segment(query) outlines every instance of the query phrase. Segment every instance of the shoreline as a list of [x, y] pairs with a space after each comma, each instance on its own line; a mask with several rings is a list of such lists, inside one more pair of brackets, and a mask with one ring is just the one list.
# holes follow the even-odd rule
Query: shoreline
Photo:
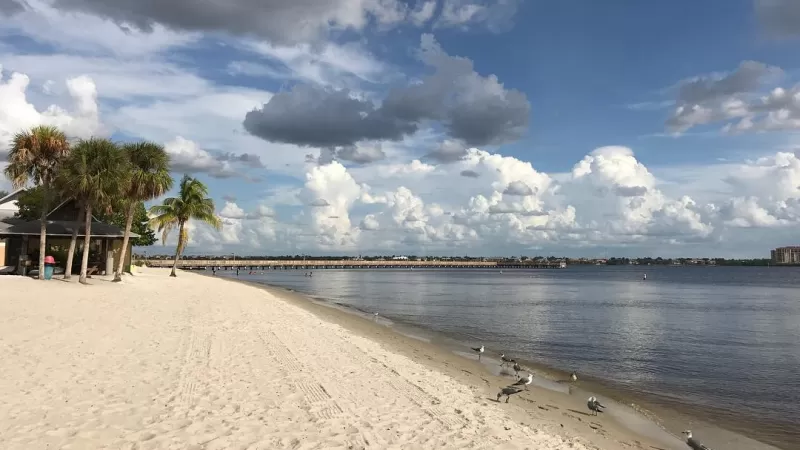
[[46, 282], [20, 277], [0, 277], [0, 286], [6, 294], [0, 306], [0, 357], [5, 383], [0, 384], [0, 445], [3, 449], [78, 448], [246, 450], [265, 449], [331, 449], [350, 450], [410, 448], [431, 449], [443, 448], [573, 450], [663, 449], [616, 426], [607, 416], [589, 417], [582, 401], [533, 387], [502, 404], [495, 399], [499, 387], [509, 384], [509, 379], [484, 374], [482, 365], [344, 312], [308, 301], [306, 297], [184, 272], [172, 279], [166, 270], [145, 269], [114, 284], [108, 277], [93, 277], [88, 286], [56, 279]]
[[[582, 400], [590, 395], [597, 395], [634, 411], [638, 418], [624, 414], [626, 425], [620, 424], [621, 431], [638, 434], [635, 428], [643, 426], [652, 432], [643, 434], [640, 438], [655, 440], [654, 449], [659, 445], [669, 445], [669, 440], [658, 431], [663, 431], [673, 438], [672, 445], [680, 445], [675, 448], [685, 448], [685, 442], [681, 440], [681, 431], [689, 428], [706, 444], [714, 448], [724, 448], [730, 450], [777, 450], [791, 448], [779, 446], [792, 444], [788, 442], [766, 442], [757, 436], [751, 436], [732, 431], [723, 423], [697, 417], [702, 411], [698, 409], [694, 415], [671, 406], [666, 401], [662, 403], [635, 392], [608, 385], [602, 381], [581, 377], [578, 383], [573, 386], [571, 397], [578, 397], [578, 401], [582, 406], [578, 411], [586, 410]], [[364, 321], [370, 325], [418, 342], [393, 326], [378, 325], [366, 317], [366, 313], [348, 305], [342, 305], [328, 299], [318, 299], [309, 294], [279, 285], [222, 276], [220, 278], [249, 285], [266, 290], [299, 306], [337, 322], [343, 318], [338, 315], [324, 315], [327, 309]], [[533, 361], [520, 360], [521, 364], [530, 369], [538, 377], [554, 382], [567, 379], [569, 372]], [[464, 364], [472, 362], [470, 354], [462, 355], [451, 346], [441, 342], [426, 343], [439, 348], [434, 353], [446, 352], [461, 359]], [[513, 378], [499, 376], [485, 365], [478, 365], [483, 372], [480, 378], [485, 385], [488, 376], [494, 377], [493, 388], [503, 382], [512, 382]], [[454, 341], [458, 341], [434, 330], [427, 330], [412, 324], [398, 322], [402, 327], [415, 328], [434, 335], [441, 335]], [[373, 333], [368, 338], [378, 339], [382, 344], [386, 340], [382, 333]], [[440, 365], [430, 364], [430, 355], [426, 355], [427, 360], [418, 360], [423, 364], [427, 363], [437, 370], [441, 370]], [[418, 355], [410, 354], [403, 348], [392, 348], [417, 360]], [[476, 386], [481, 384], [473, 378], [464, 380]], [[526, 409], [538, 408], [531, 403], [527, 403]], [[649, 424], [656, 426], [658, 430], [650, 429]], [[365, 332], [359, 326], [356, 331]], [[339, 323], [349, 329], [346, 323]], [[487, 348], [486, 356], [491, 353]], [[650, 423], [641, 423], [640, 419]]]

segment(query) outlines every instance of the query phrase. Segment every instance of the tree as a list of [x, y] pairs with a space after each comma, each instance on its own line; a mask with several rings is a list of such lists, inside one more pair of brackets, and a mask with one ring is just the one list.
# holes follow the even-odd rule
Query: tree
[[[150, 246], [154, 244], [157, 240], [155, 233], [150, 224], [150, 219], [144, 203], [140, 201], [135, 203], [131, 231], [139, 236], [135, 238], [131, 238], [130, 242], [133, 247]], [[115, 225], [122, 229], [124, 228], [127, 220], [127, 216], [126, 211], [115, 209], [113, 213], [109, 215], [99, 214], [101, 215], [94, 214], [98, 219], [103, 222]]]
[[[77, 143], [65, 164], [59, 178], [62, 189], [71, 193], [80, 203], [84, 210], [84, 241], [79, 282], [85, 285], [88, 271], [88, 260], [91, 235], [91, 222], [93, 209], [110, 213], [114, 204], [123, 194], [123, 189], [127, 184], [129, 170], [127, 158], [118, 146], [113, 142], [107, 139], [92, 138], [87, 140], [82, 140]], [[77, 237], [75, 232], [73, 239]]]
[[23, 188], [30, 180], [41, 189], [42, 199], [39, 214], [40, 226], [39, 279], [44, 279], [45, 266], [44, 262], [46, 250], [46, 219], [53, 191], [53, 184], [60, 166], [70, 152], [70, 148], [64, 133], [52, 126], [39, 126], [17, 133], [13, 138], [11, 149], [8, 158], [9, 165], [5, 168], [5, 174], [11, 181], [15, 189]]
[[9, 192], [2, 190], [0, 190], [0, 199], [1, 199], [9, 195]]
[[163, 147], [151, 142], [126, 143], [122, 149], [129, 162], [130, 173], [123, 197], [126, 201], [126, 221], [123, 242], [118, 265], [113, 282], [121, 281], [121, 276], [125, 266], [125, 257], [137, 205], [141, 202], [150, 200], [162, 196], [167, 191], [172, 188], [173, 180], [169, 172], [169, 158]]
[[[140, 236], [131, 240], [132, 246], [149, 246], [154, 244], [157, 240], [154, 232], [149, 223], [149, 218], [147, 210], [143, 202], [136, 202], [134, 209], [134, 216], [131, 231]], [[15, 214], [16, 217], [25, 220], [34, 220], [38, 219], [43, 198], [40, 187], [36, 187], [24, 191], [17, 199], [18, 210]], [[125, 227], [127, 214], [118, 206], [114, 207], [111, 214], [106, 214], [102, 211], [94, 211], [93, 216], [102, 222], [114, 225], [122, 229]], [[79, 223], [85, 218], [82, 212], [77, 219]]]
[[177, 227], [178, 231], [178, 239], [173, 267], [170, 276], [175, 277], [178, 262], [181, 254], [188, 240], [188, 233], [185, 227], [186, 223], [191, 219], [199, 220], [208, 224], [217, 229], [221, 229], [221, 220], [215, 214], [215, 209], [213, 200], [207, 197], [208, 189], [202, 182], [185, 174], [181, 181], [178, 196], [165, 199], [162, 204], [153, 206], [150, 211], [155, 217], [150, 221], [162, 234], [162, 244], [164, 244], [170, 232]]

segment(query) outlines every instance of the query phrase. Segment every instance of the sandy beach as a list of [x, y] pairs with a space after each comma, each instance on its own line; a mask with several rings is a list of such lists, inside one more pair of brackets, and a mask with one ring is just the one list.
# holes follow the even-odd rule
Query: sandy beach
[[609, 416], [589, 417], [583, 398], [534, 387], [505, 404], [493, 401], [500, 388], [514, 381], [511, 377], [486, 373], [482, 364], [388, 330], [361, 318], [308, 302], [302, 297], [183, 271], [178, 278], [169, 278], [167, 270], [147, 269], [116, 284], [94, 277], [91, 287], [56, 280], [44, 282], [18, 277], [0, 277], [0, 371], [0, 449], [171, 449], [454, 448], [579, 449], [672, 448], [651, 436], [634, 434]]

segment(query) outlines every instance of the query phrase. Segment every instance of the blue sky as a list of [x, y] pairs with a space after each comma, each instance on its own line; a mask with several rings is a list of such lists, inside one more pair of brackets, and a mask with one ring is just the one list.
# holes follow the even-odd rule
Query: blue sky
[[104, 9], [87, 0], [15, 0], [0, 9], [0, 64], [3, 70], [0, 98], [0, 154], [13, 131], [40, 123], [56, 123], [76, 138], [103, 134], [119, 140], [149, 139], [163, 144], [171, 156], [176, 177], [187, 171], [207, 182], [226, 225], [220, 233], [197, 224], [190, 252], [452, 253], [495, 254], [524, 251], [569, 254], [760, 256], [772, 246], [792, 243], [792, 228], [800, 218], [800, 162], [794, 154], [800, 113], [796, 48], [800, 40], [800, 6], [789, 0], [741, 0], [709, 2], [450, 0], [357, 2], [344, 0], [298, 6], [279, 0], [253, 6], [242, 0], [197, 4], [191, 0], [151, 6], [128, 0], [111, 0]]

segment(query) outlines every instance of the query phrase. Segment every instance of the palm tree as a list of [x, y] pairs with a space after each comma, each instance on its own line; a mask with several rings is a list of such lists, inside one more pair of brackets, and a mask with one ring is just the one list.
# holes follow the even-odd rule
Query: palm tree
[[169, 234], [174, 228], [178, 227], [178, 240], [173, 267], [170, 276], [175, 277], [178, 262], [181, 254], [188, 240], [188, 233], [184, 225], [192, 218], [206, 223], [219, 230], [222, 225], [219, 217], [215, 215], [215, 208], [213, 200], [207, 197], [208, 189], [202, 182], [185, 174], [181, 181], [178, 196], [165, 199], [161, 205], [155, 205], [150, 209], [150, 213], [156, 216], [151, 219], [151, 224], [158, 227], [158, 232], [162, 232], [162, 244], [164, 244]]
[[124, 263], [130, 235], [132, 223], [136, 208], [139, 202], [151, 200], [160, 196], [173, 187], [173, 181], [169, 171], [169, 157], [162, 146], [151, 142], [126, 143], [121, 147], [130, 163], [130, 176], [125, 191], [124, 200], [127, 206], [125, 231], [118, 265], [113, 282], [121, 281], [121, 275], [125, 267]]
[[13, 137], [12, 145], [8, 158], [9, 165], [5, 168], [5, 174], [11, 181], [15, 189], [23, 188], [30, 181], [42, 187], [43, 197], [40, 214], [39, 279], [44, 279], [45, 265], [47, 216], [51, 200], [53, 183], [60, 165], [69, 154], [70, 148], [64, 133], [54, 126], [38, 126], [18, 133]]
[[[62, 188], [80, 202], [84, 210], [84, 241], [79, 282], [85, 285], [88, 271], [88, 260], [91, 236], [92, 209], [108, 209], [124, 195], [123, 188], [127, 186], [129, 173], [128, 161], [121, 149], [113, 142], [107, 139], [92, 138], [87, 140], [81, 140], [74, 147], [70, 156], [65, 162], [59, 177]], [[73, 239], [77, 240], [77, 233], [73, 233]]]

